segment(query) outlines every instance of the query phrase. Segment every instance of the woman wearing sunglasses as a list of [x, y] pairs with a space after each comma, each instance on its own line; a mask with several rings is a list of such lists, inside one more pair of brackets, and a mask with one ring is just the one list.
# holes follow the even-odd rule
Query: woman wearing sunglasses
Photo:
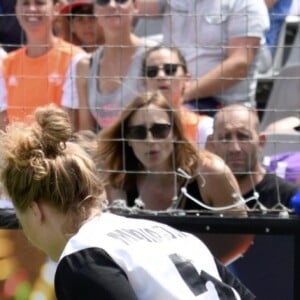
[[86, 59], [81, 62], [78, 67], [78, 91], [80, 100], [79, 107], [79, 129], [92, 129], [92, 130], [104, 128], [111, 124], [119, 113], [122, 108], [143, 89], [141, 80], [139, 80], [141, 63], [145, 50], [145, 46], [142, 39], [139, 38], [132, 33], [132, 27], [133, 17], [137, 11], [137, 0], [96, 0], [94, 10], [99, 23], [103, 29], [105, 42], [105, 46], [100, 46], [90, 59]]
[[203, 148], [205, 144], [208, 135], [212, 133], [213, 122], [212, 118], [204, 114], [201, 115], [194, 113], [183, 106], [183, 96], [186, 88], [190, 80], [190, 74], [188, 73], [186, 61], [179, 49], [175, 47], [156, 46], [149, 49], [145, 54], [142, 64], [142, 74], [146, 90], [153, 91], [158, 90], [170, 101], [171, 101], [178, 111], [186, 135], [191, 142], [196, 143], [199, 148]]
[[[181, 188], [188, 178], [180, 175], [179, 168], [192, 177], [190, 184], [197, 192], [198, 199], [203, 199], [203, 202], [214, 207], [230, 205], [238, 201], [235, 195], [239, 193], [239, 188], [234, 177], [229, 169], [220, 158], [211, 153], [204, 150], [198, 151], [186, 138], [178, 112], [170, 102], [159, 91], [144, 93], [134, 99], [122, 112], [115, 123], [101, 131], [99, 135], [99, 142], [95, 157], [104, 172], [108, 170], [105, 174], [111, 187], [124, 192], [129, 206], [133, 206], [136, 198], [140, 197], [145, 204], [145, 208], [154, 209], [166, 209], [170, 207], [174, 199], [181, 198]], [[186, 208], [202, 208], [185, 198], [185, 201], [180, 201], [179, 206]], [[236, 209], [228, 211], [233, 214], [244, 215], [246, 207], [237, 205]], [[110, 199], [120, 199], [121, 194], [116, 197]]]

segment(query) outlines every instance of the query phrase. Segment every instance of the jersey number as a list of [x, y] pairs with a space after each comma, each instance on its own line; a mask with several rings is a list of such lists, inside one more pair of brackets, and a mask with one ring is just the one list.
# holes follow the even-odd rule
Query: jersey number
[[168, 256], [174, 264], [182, 278], [195, 296], [198, 296], [208, 291], [208, 287], [207, 283], [210, 282], [212, 283], [217, 294], [220, 300], [236, 300], [234, 293], [230, 286], [229, 286], [217, 279], [202, 270], [200, 274], [198, 272], [191, 262], [185, 258], [180, 256], [177, 254], [172, 254]]

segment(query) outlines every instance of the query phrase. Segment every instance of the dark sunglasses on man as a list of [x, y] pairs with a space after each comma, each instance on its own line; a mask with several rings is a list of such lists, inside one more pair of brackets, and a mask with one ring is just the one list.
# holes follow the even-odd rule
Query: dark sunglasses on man
[[178, 69], [178, 67], [183, 66], [182, 64], [168, 63], [158, 66], [156, 65], [150, 65], [145, 67], [145, 76], [149, 78], [152, 78], [157, 77], [159, 70], [163, 70], [166, 76], [174, 76], [176, 73]]
[[155, 123], [150, 127], [145, 126], [147, 125], [142, 125], [128, 126], [126, 132], [126, 137], [130, 139], [140, 140], [144, 140], [146, 139], [148, 135], [148, 131], [150, 131], [153, 138], [156, 139], [164, 139], [169, 135], [171, 128], [171, 124], [163, 123]]
[[[105, 6], [109, 4], [111, 0], [96, 0], [96, 4], [97, 4], [101, 6]], [[119, 4], [120, 5], [125, 3], [129, 0], [114, 0], [116, 4]]]

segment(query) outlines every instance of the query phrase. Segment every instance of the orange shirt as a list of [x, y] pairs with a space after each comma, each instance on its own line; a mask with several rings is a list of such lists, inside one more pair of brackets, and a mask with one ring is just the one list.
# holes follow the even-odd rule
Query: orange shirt
[[51, 103], [55, 103], [60, 106], [67, 71], [74, 56], [85, 51], [78, 47], [59, 39], [55, 46], [42, 56], [34, 58], [26, 56], [26, 46], [11, 53], [3, 60], [3, 72], [7, 93], [7, 114], [9, 122], [16, 120], [22, 120], [31, 113], [38, 107]]
[[188, 140], [192, 143], [197, 144], [198, 131], [199, 126], [203, 120], [209, 118], [208, 116], [204, 115], [200, 115], [193, 112], [183, 106], [180, 106], [179, 112], [180, 114], [181, 120], [185, 134]]

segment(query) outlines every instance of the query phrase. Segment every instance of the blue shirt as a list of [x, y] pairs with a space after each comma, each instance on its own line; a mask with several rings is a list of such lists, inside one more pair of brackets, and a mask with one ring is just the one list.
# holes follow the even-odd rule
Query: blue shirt
[[276, 4], [270, 9], [269, 8], [270, 24], [270, 28], [266, 35], [266, 41], [272, 54], [274, 54], [276, 49], [277, 44], [281, 28], [282, 25], [286, 17], [289, 13], [292, 2], [292, 0], [278, 0]]

